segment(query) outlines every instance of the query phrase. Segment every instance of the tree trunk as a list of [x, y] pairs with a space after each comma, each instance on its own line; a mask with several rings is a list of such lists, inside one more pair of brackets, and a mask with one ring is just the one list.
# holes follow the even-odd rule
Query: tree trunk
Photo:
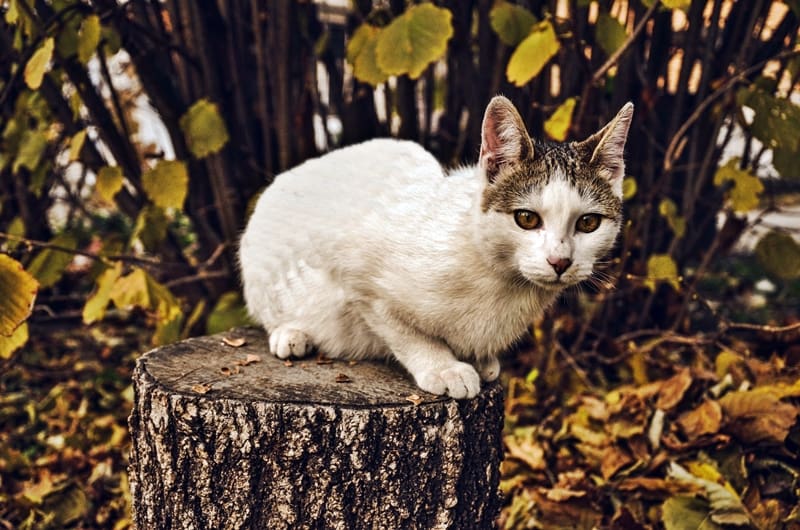
[[[308, 360], [284, 362], [269, 354], [263, 331], [240, 328], [224, 334], [188, 340], [151, 351], [139, 360], [134, 374], [135, 404], [130, 420], [133, 443], [129, 472], [136, 528], [262, 528], [267, 529], [434, 528], [491, 528], [499, 507], [498, 485], [501, 454], [502, 391], [498, 384], [488, 385], [475, 399], [460, 401], [424, 393], [397, 367], [379, 363]], [[243, 339], [246, 343], [237, 348], [232, 338]]]

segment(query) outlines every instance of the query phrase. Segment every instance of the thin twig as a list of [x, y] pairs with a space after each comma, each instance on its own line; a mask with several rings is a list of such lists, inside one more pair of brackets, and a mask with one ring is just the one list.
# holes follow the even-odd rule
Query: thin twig
[[165, 263], [153, 258], [149, 258], [126, 255], [103, 255], [77, 249], [70, 248], [48, 242], [39, 241], [11, 234], [0, 232], [0, 239], [8, 240], [22, 243], [29, 246], [63, 252], [86, 257], [98, 262], [107, 263], [116, 261], [127, 262], [140, 263], [157, 266], [171, 266], [175, 265], [186, 266], [183, 264], [175, 264]]

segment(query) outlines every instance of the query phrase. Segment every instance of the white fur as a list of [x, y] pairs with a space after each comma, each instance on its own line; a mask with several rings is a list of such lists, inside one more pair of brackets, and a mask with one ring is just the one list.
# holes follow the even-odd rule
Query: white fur
[[[597, 257], [611, 246], [617, 228], [605, 220], [593, 234], [574, 233], [576, 217], [587, 212], [576, 192], [562, 180], [554, 177], [541, 196], [524, 198], [519, 207], [540, 212], [545, 229], [525, 231], [516, 226], [512, 215], [480, 211], [480, 201], [486, 178], [481, 168], [464, 168], [446, 176], [433, 156], [413, 142], [381, 139], [337, 150], [279, 175], [259, 199], [241, 241], [240, 258], [245, 297], [250, 314], [271, 333], [270, 349], [280, 357], [305, 354], [312, 344], [331, 358], [396, 358], [409, 371], [423, 390], [460, 398], [476, 396], [480, 386], [479, 371], [485, 380], [495, 379], [500, 369], [495, 356], [513, 344], [553, 301], [562, 287], [549, 285], [557, 276], [545, 259], [551, 255], [570, 257], [574, 263], [561, 277], [569, 284], [587, 278]], [[503, 263], [495, 259], [493, 249], [511, 244], [514, 257]]]

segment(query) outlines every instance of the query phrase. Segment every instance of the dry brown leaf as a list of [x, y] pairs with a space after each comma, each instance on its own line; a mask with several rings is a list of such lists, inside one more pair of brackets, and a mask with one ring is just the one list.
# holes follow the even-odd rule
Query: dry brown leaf
[[319, 356], [316, 360], [316, 364], [319, 365], [326, 365], [333, 364], [334, 361], [323, 356]]
[[338, 373], [335, 379], [336, 383], [348, 383], [352, 382], [351, 378], [345, 374], [343, 373]]
[[607, 480], [619, 471], [619, 470], [635, 461], [631, 455], [625, 450], [617, 446], [609, 446], [605, 451], [600, 465], [603, 478]]
[[237, 348], [242, 346], [246, 344], [246, 338], [237, 337], [231, 338], [227, 337], [223, 337], [222, 342], [229, 346]]
[[582, 396], [581, 401], [582, 403], [580, 409], [586, 412], [586, 414], [591, 418], [600, 421], [607, 421], [609, 417], [609, 412], [607, 403], [604, 401], [591, 396]]
[[722, 397], [719, 401], [726, 418], [724, 430], [730, 433], [745, 443], [783, 443], [795, 423], [800, 411], [797, 406], [780, 400], [779, 396], [767, 389], [756, 389], [749, 391], [731, 392]]
[[713, 400], [706, 400], [696, 408], [680, 415], [677, 422], [690, 441], [695, 440], [703, 435], [714, 434], [718, 432], [720, 428], [722, 420], [722, 410], [719, 403]]
[[238, 366], [247, 366], [251, 364], [261, 362], [261, 356], [256, 354], [247, 354], [245, 360], [237, 360], [234, 364]]
[[220, 371], [223, 375], [228, 376], [229, 376], [232, 374], [232, 370], [230, 367], [226, 366], [222, 366], [221, 368], [220, 366]]
[[533, 470], [543, 470], [547, 468], [547, 464], [544, 457], [544, 450], [542, 446], [527, 438], [519, 439], [515, 435], [504, 436], [504, 439], [509, 455], [525, 463]]
[[549, 489], [541, 489], [547, 499], [557, 502], [562, 502], [570, 499], [584, 497], [587, 493], [584, 491], [579, 491], [556, 487]]
[[693, 379], [689, 369], [682, 369], [672, 377], [663, 382], [659, 391], [658, 398], [656, 402], [656, 407], [663, 410], [668, 411], [672, 409], [678, 405], [691, 385]]
[[411, 394], [405, 397], [405, 399], [416, 406], [420, 404], [423, 400], [424, 399], [420, 396], [416, 394]]
[[202, 383], [197, 383], [199, 384], [192, 385], [191, 390], [196, 393], [201, 394], [205, 394], [209, 392], [212, 388], [212, 384]]

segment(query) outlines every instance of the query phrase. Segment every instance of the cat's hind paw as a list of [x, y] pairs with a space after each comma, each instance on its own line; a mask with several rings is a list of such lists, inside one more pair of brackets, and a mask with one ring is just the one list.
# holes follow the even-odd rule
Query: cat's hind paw
[[480, 377], [474, 368], [470, 364], [462, 362], [456, 362], [438, 371], [429, 371], [422, 374], [417, 380], [417, 384], [421, 389], [431, 393], [441, 395], [446, 394], [455, 399], [469, 399], [475, 397], [480, 390]]
[[490, 357], [479, 359], [476, 364], [476, 368], [482, 380], [489, 382], [496, 380], [499, 376], [500, 370], [500, 364], [496, 356], [490, 356]]
[[291, 356], [302, 357], [309, 353], [313, 348], [313, 344], [309, 336], [305, 333], [299, 330], [285, 326], [279, 326], [270, 332], [269, 337], [269, 345], [271, 353], [282, 359], [286, 359]]

